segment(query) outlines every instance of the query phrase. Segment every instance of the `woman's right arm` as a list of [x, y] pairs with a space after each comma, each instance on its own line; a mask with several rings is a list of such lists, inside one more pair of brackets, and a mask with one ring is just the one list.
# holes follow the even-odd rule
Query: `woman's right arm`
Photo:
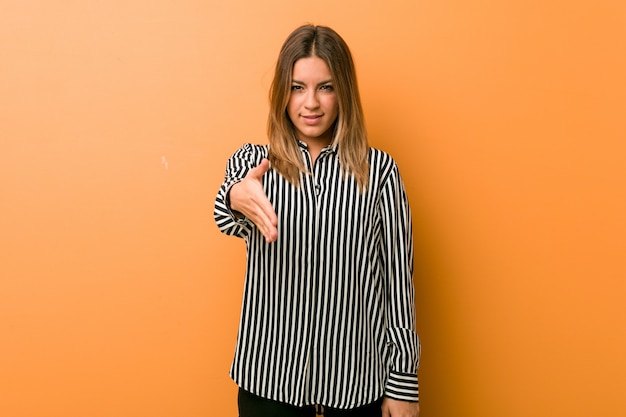
[[263, 188], [262, 178], [269, 168], [269, 162], [260, 151], [265, 148], [246, 144], [231, 157], [227, 164], [225, 179], [219, 191], [215, 201], [214, 216], [219, 229], [225, 234], [243, 237], [248, 235], [252, 227], [256, 226], [262, 233], [268, 243], [277, 240], [277, 219], [276, 214]]

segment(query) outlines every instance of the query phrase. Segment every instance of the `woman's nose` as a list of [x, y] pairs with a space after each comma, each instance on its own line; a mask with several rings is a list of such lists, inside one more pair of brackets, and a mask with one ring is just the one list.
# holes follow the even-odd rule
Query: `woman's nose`
[[317, 95], [315, 91], [312, 91], [307, 93], [305, 100], [305, 107], [308, 108], [315, 108], [319, 106], [319, 101]]

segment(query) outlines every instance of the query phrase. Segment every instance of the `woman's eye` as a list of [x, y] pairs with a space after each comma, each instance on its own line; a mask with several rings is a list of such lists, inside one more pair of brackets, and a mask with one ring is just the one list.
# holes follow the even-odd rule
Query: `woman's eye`
[[292, 85], [291, 87], [291, 91], [293, 91], [302, 90], [302, 86], [298, 85]]
[[331, 91], [333, 90], [333, 86], [331, 85], [324, 85], [319, 88], [322, 90]]

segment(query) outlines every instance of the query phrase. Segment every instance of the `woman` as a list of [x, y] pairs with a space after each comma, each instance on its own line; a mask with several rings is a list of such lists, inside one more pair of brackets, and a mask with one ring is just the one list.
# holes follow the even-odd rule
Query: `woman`
[[247, 246], [247, 268], [239, 333], [231, 376], [239, 386], [239, 417], [328, 415], [333, 416], [418, 416], [418, 371], [420, 347], [415, 328], [413, 274], [413, 247], [410, 209], [396, 163], [387, 153], [369, 147], [353, 62], [348, 46], [334, 30], [322, 26], [304, 25], [290, 34], [281, 48], [270, 92], [269, 145], [244, 145], [228, 161], [225, 180], [217, 195], [214, 215], [221, 232], [245, 239]]

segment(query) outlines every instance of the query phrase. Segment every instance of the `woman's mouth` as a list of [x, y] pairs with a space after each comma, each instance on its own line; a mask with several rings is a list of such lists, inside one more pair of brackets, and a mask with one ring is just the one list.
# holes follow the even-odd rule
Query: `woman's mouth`
[[303, 115], [302, 118], [306, 124], [311, 125], [317, 124], [317, 122], [321, 119], [322, 115]]

